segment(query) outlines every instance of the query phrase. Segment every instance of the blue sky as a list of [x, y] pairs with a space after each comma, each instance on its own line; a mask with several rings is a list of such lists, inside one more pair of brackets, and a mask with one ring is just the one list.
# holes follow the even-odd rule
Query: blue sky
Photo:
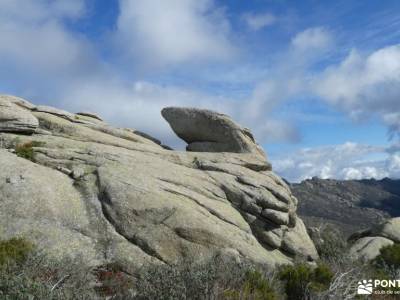
[[184, 146], [174, 135], [159, 113], [162, 107], [172, 105], [203, 107], [227, 113], [241, 124], [251, 128], [260, 144], [265, 148], [276, 172], [294, 182], [313, 176], [348, 179], [394, 177], [400, 176], [400, 144], [398, 140], [400, 129], [400, 1], [390, 0], [338, 1], [230, 0], [0, 0], [0, 92], [24, 97], [35, 103], [52, 105], [73, 111], [86, 110], [97, 112], [112, 124], [141, 129], [178, 148]]

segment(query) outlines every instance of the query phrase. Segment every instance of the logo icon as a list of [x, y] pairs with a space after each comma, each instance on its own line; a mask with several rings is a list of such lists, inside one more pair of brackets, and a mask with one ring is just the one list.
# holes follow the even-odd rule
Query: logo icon
[[363, 280], [358, 282], [357, 294], [362, 295], [369, 295], [373, 293], [373, 281], [371, 280]]

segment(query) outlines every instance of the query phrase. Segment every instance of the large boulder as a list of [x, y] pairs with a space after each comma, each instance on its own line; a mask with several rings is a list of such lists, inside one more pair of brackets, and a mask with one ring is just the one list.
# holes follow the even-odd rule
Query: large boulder
[[400, 217], [396, 217], [398, 218], [393, 218], [385, 222], [384, 222], [377, 226], [372, 229], [372, 234], [379, 235], [383, 237], [385, 237], [397, 243], [400, 243]]
[[372, 260], [377, 257], [380, 253], [380, 249], [387, 246], [393, 245], [394, 243], [392, 240], [382, 237], [377, 236], [373, 237], [368, 237], [361, 238], [354, 243], [350, 249], [349, 252], [352, 257], [366, 261]]
[[14, 98], [7, 96], [2, 96], [0, 99], [0, 132], [13, 132], [17, 133], [30, 134], [34, 132], [38, 126], [38, 121], [36, 117], [34, 117], [30, 111], [13, 102]]
[[350, 249], [350, 253], [353, 257], [362, 259], [367, 260], [371, 260], [380, 254], [380, 249], [386, 246], [389, 246], [395, 243], [400, 243], [400, 217], [396, 217], [398, 218], [393, 218], [386, 221], [369, 229], [355, 234], [350, 238], [353, 242], [352, 246]]
[[256, 153], [264, 155], [262, 149], [257, 145], [253, 136], [249, 130], [238, 125], [227, 115], [204, 109], [175, 107], [167, 107], [162, 110], [162, 115], [168, 122], [175, 133], [181, 138], [188, 143], [187, 150], [198, 152], [223, 152], [246, 153]]
[[[143, 264], [173, 264], [185, 259], [202, 260], [216, 255], [233, 256], [239, 260], [247, 260], [272, 266], [290, 263], [299, 257], [310, 260], [317, 259], [317, 254], [302, 222], [296, 215], [297, 201], [284, 181], [271, 171], [271, 167], [264, 156], [253, 152], [234, 153], [192, 152], [168, 151], [156, 142], [133, 130], [115, 128], [103, 122], [78, 122], [67, 113], [56, 109], [40, 107], [31, 112], [39, 121], [39, 129], [31, 136], [8, 132], [1, 133], [0, 163], [2, 170], [0, 177], [0, 238], [8, 238], [17, 235], [26, 236], [50, 254], [58, 257], [71, 256], [82, 256], [88, 264], [95, 265], [118, 263], [131, 273], [139, 272]], [[16, 138], [32, 147], [34, 162], [17, 157], [10, 149]], [[256, 143], [241, 139], [251, 147], [257, 147]], [[251, 137], [238, 129], [237, 136], [244, 135]], [[229, 139], [220, 142], [229, 144]]]

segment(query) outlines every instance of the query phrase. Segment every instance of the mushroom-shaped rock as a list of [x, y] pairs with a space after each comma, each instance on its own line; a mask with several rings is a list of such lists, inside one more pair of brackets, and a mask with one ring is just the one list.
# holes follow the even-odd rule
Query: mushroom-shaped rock
[[162, 110], [162, 115], [167, 121], [175, 133], [181, 138], [188, 143], [187, 150], [197, 152], [223, 152], [246, 153], [253, 153], [265, 155], [260, 147], [256, 143], [251, 133], [247, 128], [243, 128], [237, 124], [227, 115], [204, 109], [175, 107], [167, 107]]
[[25, 109], [18, 105], [10, 101], [5, 97], [0, 97], [0, 132], [11, 132], [29, 134], [34, 133], [39, 124], [37, 119], [29, 110]]

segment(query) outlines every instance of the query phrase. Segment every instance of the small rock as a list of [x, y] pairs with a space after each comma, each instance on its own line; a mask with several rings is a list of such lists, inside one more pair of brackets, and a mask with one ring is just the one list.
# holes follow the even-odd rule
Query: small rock
[[12, 176], [14, 177], [7, 177], [6, 179], [6, 183], [8, 183], [14, 185], [19, 183], [20, 179], [21, 178], [16, 177]]
[[78, 179], [84, 176], [85, 175], [85, 171], [84, 169], [80, 167], [74, 166], [72, 169], [72, 174], [71, 174], [73, 179]]
[[71, 175], [72, 171], [69, 169], [61, 166], [57, 166], [57, 167], [56, 169], [61, 172], [67, 175]]

